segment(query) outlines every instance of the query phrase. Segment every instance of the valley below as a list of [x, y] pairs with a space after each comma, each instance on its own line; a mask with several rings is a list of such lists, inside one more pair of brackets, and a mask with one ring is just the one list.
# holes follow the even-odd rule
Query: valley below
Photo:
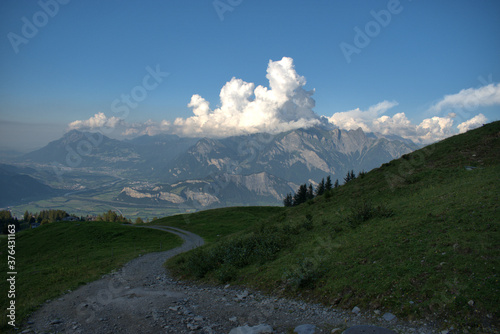
[[281, 206], [286, 194], [295, 192], [301, 183], [307, 182], [316, 187], [320, 180], [330, 175], [341, 182], [345, 174], [351, 170], [366, 172], [417, 148], [415, 144], [402, 138], [387, 138], [380, 134], [364, 133], [361, 129], [349, 131], [319, 127], [299, 129], [274, 135], [268, 134], [258, 134], [217, 139], [199, 138], [183, 138], [171, 135], [142, 136], [134, 139], [121, 141], [109, 138], [99, 133], [70, 131], [61, 138], [40, 149], [8, 162], [14, 166], [4, 165], [9, 172], [28, 177], [32, 183], [52, 190], [34, 193], [32, 184], [22, 187], [4, 182], [6, 191], [11, 188], [22, 189], [21, 195], [0, 201], [0, 206], [8, 207], [15, 215], [49, 209], [63, 210], [77, 216], [96, 215], [109, 210], [116, 211], [133, 220], [139, 217], [146, 221], [158, 217], [222, 207], [262, 205]]
[[[25, 211], [34, 212], [38, 212], [44, 210], [63, 210], [77, 216], [96, 216], [110, 210], [115, 211], [132, 220], [141, 217], [145, 220], [163, 216], [182, 213], [176, 205], [167, 203], [139, 203], [132, 201], [116, 200], [123, 189], [134, 187], [155, 187], [146, 182], [134, 182], [131, 184], [123, 179], [112, 175], [102, 174], [98, 174], [99, 182], [87, 182], [97, 177], [93, 172], [83, 179], [81, 174], [76, 178], [71, 180], [69, 175], [66, 181], [71, 184], [71, 187], [63, 190], [59, 196], [52, 197], [10, 207], [10, 210], [17, 216], [22, 216]], [[105, 184], [100, 185], [96, 184], [104, 180]]]

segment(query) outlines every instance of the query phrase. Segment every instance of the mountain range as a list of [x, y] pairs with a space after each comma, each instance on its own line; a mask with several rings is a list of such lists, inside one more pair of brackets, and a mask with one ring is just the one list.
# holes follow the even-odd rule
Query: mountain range
[[17, 162], [27, 165], [70, 171], [78, 171], [89, 175], [106, 174], [121, 178], [120, 189], [116, 189], [112, 200], [121, 203], [150, 204], [196, 209], [240, 205], [279, 205], [287, 193], [295, 191], [301, 183], [306, 181], [314, 183], [329, 175], [342, 182], [343, 176], [350, 170], [367, 171], [418, 148], [413, 142], [401, 138], [363, 132], [361, 128], [355, 130], [327, 129], [319, 126], [306, 129], [298, 129], [276, 134], [255, 134], [222, 138], [184, 138], [173, 135], [142, 136], [129, 140], [112, 139], [99, 133], [82, 132], [73, 130], [42, 148], [22, 156]]

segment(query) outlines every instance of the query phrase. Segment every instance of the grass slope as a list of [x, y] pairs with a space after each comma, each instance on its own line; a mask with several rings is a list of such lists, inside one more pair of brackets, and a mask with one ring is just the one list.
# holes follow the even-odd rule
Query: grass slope
[[[495, 122], [408, 154], [307, 203], [278, 212], [268, 211], [269, 217], [243, 225], [235, 219], [235, 231], [248, 225], [245, 230], [234, 233], [203, 247], [171, 259], [166, 265], [176, 274], [182, 277], [221, 283], [229, 282], [247, 285], [275, 293], [315, 300], [337, 307], [350, 308], [357, 305], [363, 309], [377, 309], [391, 312], [408, 319], [426, 318], [448, 320], [458, 327], [480, 332], [485, 328], [498, 325], [500, 299], [499, 268], [500, 243], [499, 226], [500, 122]], [[212, 211], [212, 239], [217, 230], [218, 211]], [[194, 216], [187, 216], [186, 221], [195, 221]], [[201, 227], [193, 223], [192, 228], [201, 231]], [[468, 171], [467, 166], [478, 167]], [[190, 224], [182, 226], [190, 230]], [[238, 216], [235, 210], [231, 215]]]
[[170, 216], [153, 221], [148, 225], [159, 225], [176, 227], [187, 230], [202, 236], [207, 243], [215, 242], [223, 237], [245, 229], [266, 218], [277, 213], [284, 212], [286, 209], [279, 207], [231, 207], [229, 208], [215, 209], [197, 212], [192, 214], [185, 214]]
[[[182, 244], [182, 239], [175, 235], [156, 230], [126, 226], [116, 223], [94, 222], [60, 222], [44, 225], [35, 229], [22, 231], [16, 235], [16, 243], [15, 252], [17, 274], [16, 279], [16, 324], [20, 324], [22, 320], [42, 303], [88, 282], [95, 280], [117, 268], [141, 254], [174, 248]], [[3, 278], [0, 282], [0, 290], [4, 298], [0, 298], [0, 305], [2, 312], [0, 323], [0, 330], [9, 328], [5, 314], [9, 300], [6, 298], [8, 289], [7, 281]], [[0, 248], [3, 259], [0, 267], [3, 273], [7, 273], [7, 258], [6, 235], [0, 241]]]

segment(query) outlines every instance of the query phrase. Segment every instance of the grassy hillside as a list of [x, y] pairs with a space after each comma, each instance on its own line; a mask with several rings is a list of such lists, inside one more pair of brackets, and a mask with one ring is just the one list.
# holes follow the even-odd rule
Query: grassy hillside
[[[124, 226], [117, 223], [93, 222], [59, 222], [41, 226], [35, 229], [22, 231], [16, 235], [15, 255], [16, 261], [16, 324], [20, 324], [22, 319], [42, 303], [64, 293], [69, 289], [74, 289], [81, 285], [99, 278], [104, 274], [108, 273], [141, 254], [156, 251], [165, 250], [181, 245], [182, 241], [178, 236], [156, 230]], [[0, 324], [0, 329], [9, 327], [5, 314], [8, 302], [7, 295], [8, 287], [6, 279], [1, 279], [0, 284], [0, 290], [3, 296], [0, 300], [0, 306], [2, 313]], [[0, 266], [2, 273], [7, 273], [7, 258], [6, 235], [0, 239], [0, 249], [3, 259]]]
[[183, 229], [188, 230], [203, 237], [206, 243], [210, 243], [218, 240], [225, 236], [241, 231], [274, 214], [284, 212], [286, 209], [279, 207], [232, 207], [228, 208], [201, 211], [196, 213], [171, 216], [159, 219], [152, 222], [148, 225], [161, 225], [177, 227]]
[[[461, 328], [470, 328], [479, 332], [493, 324], [498, 326], [500, 298], [499, 270], [500, 240], [499, 228], [500, 122], [495, 122], [406, 155], [304, 204], [277, 212], [267, 209], [267, 218], [252, 222], [245, 230], [229, 235], [201, 248], [171, 259], [166, 265], [176, 274], [183, 277], [221, 283], [245, 284], [275, 293], [317, 300], [336, 307], [350, 308], [357, 305], [363, 309], [376, 309], [393, 312], [400, 317], [411, 319], [421, 318], [446, 319]], [[212, 211], [213, 220], [204, 224], [216, 227], [219, 222], [217, 211]], [[203, 233], [201, 226], [187, 224], [182, 227]], [[232, 211], [237, 227], [245, 227], [238, 220], [238, 212]], [[185, 221], [194, 221], [196, 216], [188, 216]], [[217, 229], [210, 232], [212, 241]]]

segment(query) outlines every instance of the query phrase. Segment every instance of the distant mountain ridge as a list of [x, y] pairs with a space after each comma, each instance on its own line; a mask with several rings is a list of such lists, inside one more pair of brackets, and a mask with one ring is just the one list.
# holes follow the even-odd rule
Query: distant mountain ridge
[[54, 163], [69, 167], [112, 167], [142, 169], [146, 171], [157, 165], [163, 165], [195, 143], [198, 139], [182, 138], [172, 135], [142, 136], [129, 140], [117, 140], [98, 133], [83, 132], [76, 130], [71, 130], [59, 139], [51, 142], [44, 147], [24, 155], [17, 160], [30, 163], [49, 164]]
[[59, 139], [51, 142], [42, 148], [29, 153], [21, 157], [22, 161], [38, 163], [55, 163], [65, 165], [69, 167], [96, 167], [109, 166], [118, 163], [125, 164], [129, 166], [140, 162], [140, 156], [136, 150], [134, 145], [102, 135], [97, 133], [81, 132], [77, 130], [72, 130]]
[[401, 140], [390, 140], [382, 136], [367, 136], [361, 129], [350, 131], [335, 129], [330, 131], [317, 127], [312, 128], [294, 130], [276, 135], [258, 135], [239, 136], [222, 139], [201, 139], [195, 145], [172, 161], [167, 167], [157, 173], [158, 177], [165, 181], [170, 182], [180, 179], [202, 178], [211, 174], [224, 173], [248, 175], [263, 172], [271, 174], [290, 182], [297, 183], [303, 182], [305, 175], [314, 180], [330, 175], [341, 178], [349, 170], [353, 169], [357, 171], [370, 170], [382, 164], [418, 148], [416, 144]]
[[[416, 144], [404, 139], [363, 132], [361, 128], [354, 130], [326, 129], [319, 126], [306, 129], [298, 129], [276, 134], [252, 134], [219, 139], [209, 138], [184, 138], [173, 135], [142, 136], [129, 140], [116, 140], [100, 134], [71, 130], [61, 138], [40, 149], [25, 155], [21, 160], [25, 163], [48, 165], [53, 164], [77, 168], [112, 170], [131, 182], [130, 186], [123, 187], [116, 195], [116, 201], [135, 203], [169, 205], [185, 205], [197, 207], [219, 207], [233, 205], [277, 205], [287, 193], [292, 192], [306, 179], [316, 183], [328, 175], [341, 180], [348, 170], [367, 171], [418, 148]], [[135, 180], [148, 180], [149, 186], [132, 185]]]

